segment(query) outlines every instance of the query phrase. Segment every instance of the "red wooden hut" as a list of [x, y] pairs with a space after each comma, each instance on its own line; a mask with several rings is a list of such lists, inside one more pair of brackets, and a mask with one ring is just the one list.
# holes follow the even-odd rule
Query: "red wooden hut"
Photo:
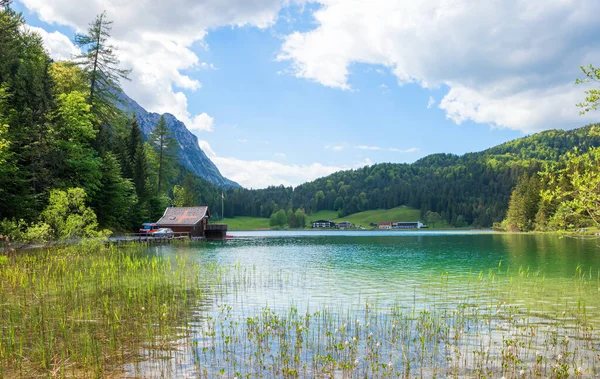
[[210, 217], [208, 206], [200, 206], [198, 207], [170, 207], [166, 209], [161, 219], [157, 221], [157, 226], [160, 228], [170, 228], [177, 233], [189, 233], [190, 237], [205, 237], [208, 220]]

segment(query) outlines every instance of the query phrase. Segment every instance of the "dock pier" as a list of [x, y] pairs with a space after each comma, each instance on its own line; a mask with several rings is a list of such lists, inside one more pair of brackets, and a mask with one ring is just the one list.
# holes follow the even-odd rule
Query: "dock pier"
[[206, 227], [205, 232], [205, 236], [207, 240], [222, 240], [226, 239], [226, 237], [228, 226], [227, 224], [207, 224]]

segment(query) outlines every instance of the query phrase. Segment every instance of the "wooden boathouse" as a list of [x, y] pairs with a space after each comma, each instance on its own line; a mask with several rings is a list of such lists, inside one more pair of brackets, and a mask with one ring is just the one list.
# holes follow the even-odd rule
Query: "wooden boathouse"
[[199, 239], [203, 238], [210, 239], [226, 239], [227, 224], [209, 224], [210, 212], [207, 205], [198, 207], [170, 207], [166, 209], [163, 215], [157, 222], [157, 227], [162, 228], [170, 228], [176, 233], [187, 233], [193, 239]]

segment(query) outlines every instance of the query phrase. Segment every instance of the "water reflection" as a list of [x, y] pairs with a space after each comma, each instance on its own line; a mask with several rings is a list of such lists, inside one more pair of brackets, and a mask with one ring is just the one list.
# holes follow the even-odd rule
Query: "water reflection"
[[[197, 376], [211, 377], [224, 367], [229, 378], [238, 371], [227, 362], [237, 362], [239, 371], [267, 375], [282, 371], [287, 362], [273, 358], [273, 351], [291, 355], [304, 354], [301, 360], [305, 378], [325, 369], [318, 357], [336, 350], [346, 370], [328, 372], [332, 376], [363, 377], [370, 372], [365, 360], [375, 343], [366, 329], [361, 332], [346, 326], [357, 320], [374, 323], [373, 334], [383, 342], [378, 353], [386, 354], [386, 371], [401, 373], [411, 366], [419, 367], [421, 376], [437, 373], [468, 377], [475, 376], [478, 369], [505, 373], [508, 367], [515, 376], [521, 369], [530, 372], [553, 372], [550, 364], [560, 364], [563, 352], [576, 347], [579, 359], [591, 362], [583, 368], [592, 374], [597, 368], [595, 356], [597, 337], [586, 333], [600, 326], [600, 300], [597, 295], [600, 288], [600, 251], [595, 242], [547, 235], [513, 235], [488, 233], [382, 232], [239, 232], [224, 244], [211, 242], [163, 246], [151, 253], [173, 257], [182, 254], [209, 267], [218, 267], [218, 273], [207, 274], [206, 288], [208, 302], [197, 313], [204, 315], [193, 327], [194, 331], [175, 360], [179, 369]], [[361, 333], [354, 351], [343, 347], [352, 334]], [[273, 361], [263, 369], [251, 362], [261, 354]], [[428, 339], [420, 346], [411, 342], [421, 334]], [[309, 326], [305, 318], [312, 314], [318, 320]], [[393, 325], [403, 325], [402, 334], [396, 336]], [[312, 338], [312, 346], [301, 339], [303, 333]], [[386, 344], [392, 338], [398, 338], [398, 345]], [[542, 354], [544, 366], [538, 366], [538, 354]], [[303, 348], [285, 350], [296, 343]]]

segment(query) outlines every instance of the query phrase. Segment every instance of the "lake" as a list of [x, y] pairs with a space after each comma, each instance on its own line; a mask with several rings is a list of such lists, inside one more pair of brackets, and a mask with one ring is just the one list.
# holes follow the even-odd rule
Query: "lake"
[[[177, 365], [166, 365], [180, 374], [209, 377], [219, 374], [228, 377], [481, 377], [499, 374], [506, 377], [556, 377], [598, 375], [600, 345], [595, 331], [600, 327], [600, 250], [597, 239], [562, 238], [552, 235], [501, 234], [488, 232], [372, 231], [259, 231], [253, 232], [230, 232], [228, 241], [152, 247], [150, 253], [171, 258], [182, 254], [207, 267], [219, 267], [216, 282], [214, 274], [204, 283], [206, 298], [196, 311], [197, 320], [181, 351], [175, 354]], [[141, 370], [162, 371], [165, 367], [148, 363]]]

